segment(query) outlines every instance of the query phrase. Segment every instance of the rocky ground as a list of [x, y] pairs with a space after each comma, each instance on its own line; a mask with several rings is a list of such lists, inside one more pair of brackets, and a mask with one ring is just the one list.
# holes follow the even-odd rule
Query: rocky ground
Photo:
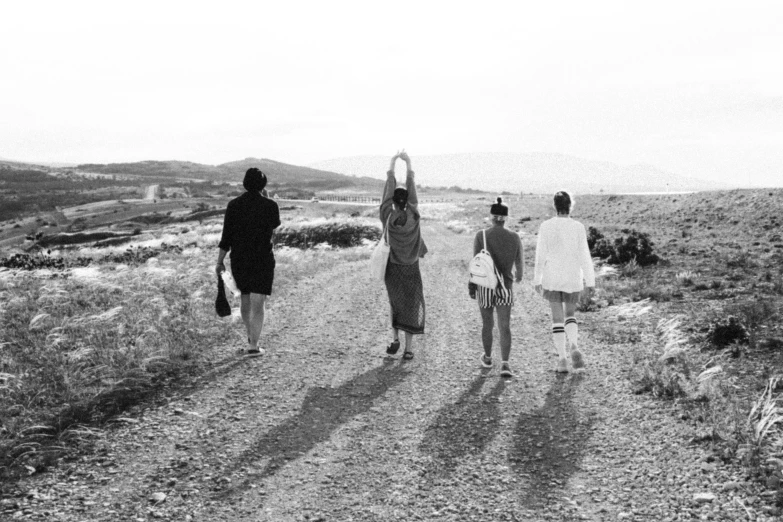
[[389, 338], [385, 288], [369, 279], [365, 262], [343, 265], [299, 282], [288, 298], [269, 309], [265, 357], [247, 360], [234, 355], [240, 344], [226, 344], [221, 364], [204, 378], [145, 409], [116, 420], [80, 458], [20, 481], [15, 491], [0, 500], [0, 519], [81, 521], [148, 520], [258, 521], [539, 520], [778, 520], [762, 487], [746, 480], [744, 471], [715, 459], [708, 445], [696, 443], [698, 433], [676, 417], [672, 404], [633, 393], [628, 377], [632, 345], [600, 343], [593, 327], [607, 318], [597, 314], [581, 314], [581, 343], [589, 359], [586, 373], [555, 375], [548, 309], [527, 285], [517, 286], [512, 325], [514, 379], [504, 380], [494, 370], [480, 370], [480, 319], [475, 303], [467, 297], [465, 274], [473, 237], [451, 233], [438, 223], [428, 223], [424, 231], [431, 253], [422, 263], [427, 309], [427, 334], [418, 340], [414, 361], [386, 358], [383, 349]]

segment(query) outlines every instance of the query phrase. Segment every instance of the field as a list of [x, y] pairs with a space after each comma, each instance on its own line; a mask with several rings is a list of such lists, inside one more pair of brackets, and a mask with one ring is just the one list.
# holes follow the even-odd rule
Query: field
[[[783, 295], [783, 246], [778, 211], [783, 205], [781, 189], [637, 196], [598, 195], [578, 197], [573, 217], [604, 235], [607, 245], [627, 245], [634, 231], [647, 235], [658, 263], [599, 261], [598, 292], [580, 304], [580, 320], [595, 361], [608, 375], [551, 383], [544, 369], [552, 359], [545, 335], [532, 331], [532, 324], [546, 325], [546, 310], [535, 299], [522, 305], [514, 345], [535, 347], [519, 384], [498, 384], [480, 399], [463, 381], [475, 373], [473, 352], [450, 354], [456, 341], [478, 337], [463, 282], [472, 234], [486, 224], [490, 198], [462, 193], [442, 197], [450, 202], [422, 204], [423, 222], [432, 253], [424, 272], [434, 333], [425, 337], [422, 359], [410, 368], [373, 366], [386, 335], [381, 289], [365, 290], [365, 264], [379, 231], [375, 206], [280, 202], [283, 225], [278, 236], [275, 293], [269, 302], [270, 358], [260, 385], [248, 388], [258, 373], [235, 356], [244, 339], [236, 311], [229, 321], [214, 315], [214, 261], [226, 196], [176, 201], [120, 203], [64, 211], [68, 227], [84, 213], [80, 233], [93, 235], [88, 242], [50, 244], [40, 253], [27, 253], [21, 267], [0, 268], [0, 461], [2, 476], [0, 514], [56, 512], [65, 521], [99, 508], [51, 495], [39, 502], [20, 501], [20, 491], [57, 491], [63, 473], [76, 478], [103, 454], [111, 467], [129, 472], [115, 446], [135, 441], [135, 426], [153, 421], [164, 433], [188, 416], [198, 432], [169, 441], [177, 459], [198, 459], [199, 473], [176, 474], [177, 460], [158, 470], [155, 453], [137, 457], [156, 470], [136, 470], [142, 475], [165, 474], [170, 484], [115, 483], [127, 500], [107, 511], [165, 518], [215, 514], [251, 477], [261, 489], [242, 500], [272, 510], [266, 519], [317, 520], [318, 508], [304, 500], [284, 507], [290, 487], [306, 488], [317, 498], [340, 498], [336, 475], [366, 493], [357, 520], [389, 520], [417, 513], [425, 520], [482, 517], [461, 488], [481, 488], [511, 514], [549, 520], [629, 518], [655, 515], [655, 506], [633, 507], [636, 495], [611, 487], [611, 469], [640, 469], [633, 475], [653, 473], [631, 453], [619, 460], [596, 436], [602, 432], [625, 441], [649, 414], [671, 429], [644, 432], [649, 444], [697, 461], [697, 474], [664, 469], [659, 490], [680, 495], [667, 500], [684, 514], [726, 519], [775, 517], [783, 503], [783, 413], [776, 402], [783, 385], [783, 334], [779, 325]], [[510, 228], [520, 233], [526, 250], [526, 280], [531, 275], [536, 230], [552, 213], [549, 197], [509, 196]], [[490, 435], [480, 419], [493, 418], [517, 445], [506, 467]], [[394, 509], [363, 488], [386, 473], [401, 496]], [[178, 488], [209, 468], [216, 483], [201, 488], [216, 504], [211, 507]], [[700, 479], [727, 499], [685, 507]], [[575, 501], [552, 500], [532, 477], [551, 468], [553, 484]], [[220, 415], [222, 409], [242, 435], [236, 440], [198, 416]], [[350, 509], [336, 500], [321, 500], [323, 519], [347, 519]], [[639, 415], [640, 422], [616, 419], [606, 393]], [[414, 505], [404, 502], [410, 480], [429, 489]], [[257, 415], [232, 390], [263, 396]], [[407, 437], [385, 445], [383, 423], [391, 423]], [[226, 462], [253, 462], [243, 439], [268, 459], [228, 469]], [[518, 502], [560, 503], [526, 513]], [[551, 424], [561, 425], [568, 440], [561, 446]], [[147, 495], [165, 490], [169, 501], [147, 501]], [[309, 465], [331, 470], [332, 478], [301, 468]], [[563, 399], [574, 396], [589, 408], [580, 410]], [[408, 379], [408, 393], [393, 392], [403, 379]], [[201, 411], [188, 397], [203, 394]], [[677, 463], [659, 454], [648, 461]], [[506, 489], [487, 486], [497, 477]], [[539, 458], [524, 440], [545, 452]]]

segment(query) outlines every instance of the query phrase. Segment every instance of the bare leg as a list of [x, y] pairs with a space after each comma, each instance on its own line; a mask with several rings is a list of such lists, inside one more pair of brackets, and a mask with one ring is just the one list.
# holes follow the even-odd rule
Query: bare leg
[[247, 330], [251, 348], [258, 348], [258, 344], [263, 328], [265, 316], [265, 303], [267, 296], [262, 294], [253, 293], [241, 296], [241, 314]]
[[[558, 323], [563, 323], [565, 318], [564, 307], [563, 303], [559, 302], [549, 302], [551, 310], [553, 324]], [[575, 304], [574, 307], [575, 310]]]
[[408, 332], [404, 332], [405, 334], [405, 352], [412, 352], [413, 350], [414, 339], [414, 335]]
[[394, 324], [393, 317], [393, 308], [392, 310], [390, 306], [390, 323], [392, 326], [393, 340], [398, 342], [399, 338], [399, 330], [392, 325]]
[[502, 361], [509, 361], [511, 345], [510, 316], [511, 318], [511, 306], [507, 305], [496, 307], [497, 311], [499, 335]]
[[494, 308], [487, 308], [479, 307], [482, 319], [482, 340], [484, 352], [486, 357], [491, 357], [492, 353], [494, 318]]

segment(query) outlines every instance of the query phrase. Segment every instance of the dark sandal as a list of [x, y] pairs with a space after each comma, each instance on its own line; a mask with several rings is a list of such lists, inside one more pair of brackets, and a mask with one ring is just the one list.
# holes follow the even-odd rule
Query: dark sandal
[[386, 354], [393, 355], [397, 353], [400, 347], [400, 343], [399, 340], [395, 340], [390, 344], [389, 344], [386, 350]]
[[411, 351], [405, 351], [402, 357], [402, 359], [406, 360], [410, 360], [414, 358], [414, 353]]

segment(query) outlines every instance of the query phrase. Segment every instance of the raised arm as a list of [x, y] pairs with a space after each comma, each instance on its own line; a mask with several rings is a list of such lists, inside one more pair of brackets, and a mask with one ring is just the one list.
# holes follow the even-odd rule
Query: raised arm
[[408, 203], [415, 212], [417, 211], [418, 200], [414, 176], [414, 172], [412, 169], [411, 157], [403, 150], [399, 156], [406, 164], [406, 189], [408, 192]]
[[385, 224], [386, 220], [390, 214], [392, 209], [392, 197], [396, 188], [395, 165], [396, 161], [400, 154], [396, 154], [391, 159], [390, 167], [387, 173], [387, 180], [384, 188], [380, 206], [380, 220]]

